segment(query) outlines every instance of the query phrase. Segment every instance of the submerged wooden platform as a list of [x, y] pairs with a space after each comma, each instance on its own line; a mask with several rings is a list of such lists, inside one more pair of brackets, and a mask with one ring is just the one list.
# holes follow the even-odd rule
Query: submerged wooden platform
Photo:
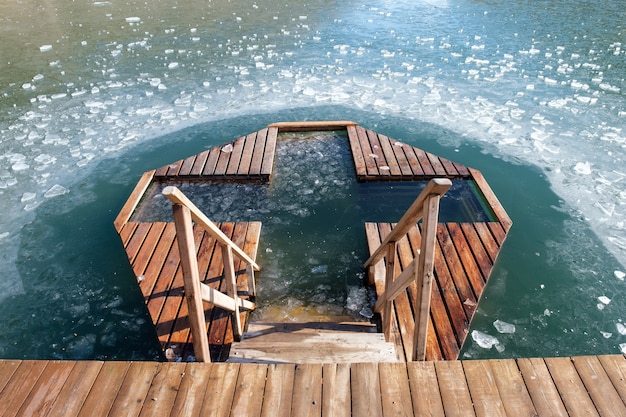
[[[487, 223], [439, 224], [436, 273], [437, 285], [433, 290], [427, 359], [456, 359], [469, 330], [471, 320], [511, 224], [511, 220], [479, 171], [403, 143], [348, 121], [329, 122], [299, 122], [277, 123], [233, 141], [145, 173], [115, 220], [115, 225], [134, 271], [166, 356], [173, 361], [191, 355], [186, 305], [183, 301], [181, 273], [178, 263], [173, 224], [159, 223], [138, 223], [132, 220], [133, 214], [153, 183], [194, 181], [239, 181], [270, 182], [280, 133], [308, 131], [344, 131], [353, 158], [356, 181], [425, 181], [436, 178], [473, 181], [494, 218]], [[394, 328], [391, 335], [400, 357], [408, 358], [412, 342], [408, 335], [412, 332], [415, 291], [410, 286], [406, 293], [394, 302]], [[207, 333], [213, 348], [213, 359], [225, 360], [232, 338], [228, 315], [225, 311], [208, 305], [205, 311], [208, 326]], [[215, 248], [215, 242], [197, 231], [196, 244], [202, 268], [201, 275], [214, 289], [222, 286], [221, 254]], [[255, 259], [259, 243], [260, 223], [227, 223], [221, 226], [238, 243], [244, 244], [247, 255]], [[416, 253], [419, 236], [418, 228], [414, 229], [398, 247], [399, 271], [403, 268]], [[366, 235], [371, 253], [390, 231], [390, 224], [366, 224]], [[375, 287], [379, 296], [384, 288], [385, 272], [380, 266], [368, 270], [371, 285]], [[238, 288], [246, 290], [247, 277], [243, 269], [238, 274]], [[247, 319], [248, 313], [242, 313], [243, 324]]]
[[626, 360], [623, 355], [562, 358], [393, 363], [318, 364], [230, 364], [74, 361], [0, 361], [0, 414], [7, 417], [22, 416], [102, 417], [107, 416], [249, 416], [427, 416], [626, 416]]

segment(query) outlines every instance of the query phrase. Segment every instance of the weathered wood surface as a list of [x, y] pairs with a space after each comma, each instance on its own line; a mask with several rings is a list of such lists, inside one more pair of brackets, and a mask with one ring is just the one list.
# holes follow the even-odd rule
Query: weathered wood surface
[[239, 138], [232, 142], [221, 145], [154, 170], [154, 176], [157, 181], [165, 179], [172, 180], [222, 180], [267, 181], [272, 173], [275, 155], [278, 127], [269, 127]]
[[465, 166], [403, 143], [357, 125], [347, 125], [346, 128], [355, 166], [355, 172], [358, 181], [403, 180], [425, 180], [437, 177], [457, 178], [470, 177], [470, 172]]
[[152, 362], [50, 361], [0, 361], [0, 415], [5, 416], [144, 416], [225, 416], [234, 415], [257, 416], [418, 416], [575, 416], [582, 415], [625, 416], [626, 360], [622, 355], [563, 358], [394, 363], [319, 364], [159, 363]]
[[345, 363], [368, 362], [394, 362], [398, 360], [393, 344], [385, 341], [384, 335], [377, 332], [376, 326], [366, 322], [341, 322], [283, 323], [264, 323], [252, 322], [240, 342], [233, 343], [231, 347], [229, 362], [252, 363]]
[[[160, 343], [169, 360], [175, 360], [179, 358], [187, 359], [193, 352], [188, 316], [187, 304], [184, 300], [183, 281], [180, 259], [174, 224], [162, 222], [150, 223], [136, 223], [130, 222], [125, 224], [120, 234], [130, 262], [157, 332]], [[225, 292], [224, 271], [222, 260], [222, 252], [213, 237], [196, 224], [193, 231], [193, 237], [197, 252], [199, 273], [202, 281], [212, 288]], [[207, 323], [207, 333], [213, 359], [225, 359], [228, 355], [228, 347], [233, 341], [231, 314], [208, 303], [204, 303], [204, 312]], [[252, 259], [256, 259], [261, 226], [259, 222], [223, 223], [217, 225], [223, 234], [244, 250], [246, 255]], [[247, 289], [247, 270], [242, 262], [234, 262], [238, 288]], [[243, 310], [241, 317], [246, 321], [249, 313]], [[238, 295], [246, 300], [249, 294], [242, 292]]]
[[[491, 232], [492, 228], [498, 229], [500, 224], [468, 223], [439, 223], [437, 227], [437, 242], [435, 246], [434, 267], [435, 279], [432, 286], [426, 353], [426, 360], [456, 359], [469, 331], [469, 326], [496, 259], [501, 243], [495, 234]], [[418, 296], [416, 285], [412, 283], [394, 302], [391, 310], [392, 318], [399, 336], [391, 339], [396, 340], [396, 350], [405, 352], [405, 357], [410, 359], [413, 348], [413, 330], [415, 326], [415, 301]], [[407, 235], [398, 241], [396, 257], [398, 261], [394, 263], [396, 278], [411, 263], [420, 247], [421, 237], [419, 228], [415, 225]], [[366, 232], [370, 255], [374, 252], [390, 233], [393, 224], [385, 223], [366, 223]], [[369, 278], [379, 297], [385, 290], [386, 273], [383, 268], [376, 272], [370, 267]]]

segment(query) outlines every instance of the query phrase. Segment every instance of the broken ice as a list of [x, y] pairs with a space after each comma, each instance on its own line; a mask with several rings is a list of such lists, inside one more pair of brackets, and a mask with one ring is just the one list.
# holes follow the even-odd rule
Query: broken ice
[[614, 276], [618, 279], [622, 281], [623, 281], [626, 276], [626, 272], [625, 274], [623, 271], [616, 270], [615, 272], [614, 270]]
[[511, 324], [500, 320], [496, 320], [493, 324], [497, 331], [500, 333], [510, 334], [515, 333], [516, 328], [514, 324]]
[[473, 330], [471, 334], [473, 340], [482, 348], [486, 349], [490, 349], [494, 346], [500, 352], [504, 350], [504, 349], [500, 344], [499, 340], [495, 337], [477, 330]]

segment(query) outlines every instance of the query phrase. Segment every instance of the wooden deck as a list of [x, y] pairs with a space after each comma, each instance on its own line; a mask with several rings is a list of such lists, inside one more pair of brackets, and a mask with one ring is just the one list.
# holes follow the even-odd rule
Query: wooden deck
[[[184, 293], [182, 272], [174, 222], [143, 223], [129, 222], [121, 228], [120, 235], [150, 314], [164, 352], [169, 360], [188, 359], [193, 353], [193, 348]], [[213, 288], [224, 291], [223, 265], [220, 250], [216, 248], [216, 240], [197, 225], [194, 229], [195, 244], [198, 249], [198, 261], [200, 274], [206, 284]], [[233, 337], [230, 314], [209, 304], [205, 304], [205, 316], [207, 323], [207, 332], [213, 360], [225, 360], [228, 356], [227, 346], [233, 342]], [[222, 232], [245, 251], [253, 260], [256, 256], [261, 227], [261, 222], [243, 223], [224, 223], [219, 226]], [[237, 283], [241, 298], [247, 298], [248, 280], [247, 271], [236, 263]], [[243, 320], [247, 320], [248, 312], [244, 310], [241, 314]]]
[[[133, 214], [153, 183], [184, 181], [239, 181], [270, 182], [280, 133], [307, 131], [345, 131], [353, 158], [356, 180], [361, 181], [422, 181], [444, 177], [453, 180], [473, 180], [494, 215], [494, 222], [465, 224], [440, 224], [438, 236], [439, 241], [436, 270], [437, 284], [432, 296], [431, 319], [427, 358], [432, 359], [456, 359], [468, 332], [470, 323], [502, 244], [511, 225], [511, 220], [479, 171], [392, 139], [349, 121], [276, 123], [258, 131], [144, 174], [114, 222], [135, 273], [166, 356], [172, 360], [185, 359], [191, 354], [186, 304], [183, 300], [182, 282], [173, 224], [159, 223], [139, 223], [132, 221]], [[207, 306], [205, 313], [208, 324], [208, 335], [214, 359], [226, 360], [232, 338], [228, 314], [220, 309]], [[412, 306], [415, 291], [410, 288], [395, 303], [395, 330], [392, 334], [396, 349], [410, 353], [413, 323]], [[216, 289], [222, 286], [221, 254], [215, 250], [215, 242], [196, 230], [196, 245], [204, 279]], [[225, 223], [223, 231], [236, 242], [243, 244], [248, 255], [255, 260], [259, 241], [260, 223]], [[398, 248], [400, 269], [414, 256], [420, 234], [415, 228]], [[367, 224], [366, 229], [370, 254], [390, 230], [390, 224]], [[370, 283], [375, 286], [379, 295], [384, 288], [384, 272], [380, 267], [369, 271]], [[243, 269], [238, 275], [238, 288], [246, 290], [247, 277]], [[242, 313], [243, 324], [247, 322], [247, 313]]]
[[562, 358], [393, 363], [312, 364], [229, 364], [75, 361], [0, 361], [0, 413], [3, 417], [26, 416], [98, 417], [103, 416], [272, 416], [490, 416], [626, 416], [626, 360], [623, 355]]

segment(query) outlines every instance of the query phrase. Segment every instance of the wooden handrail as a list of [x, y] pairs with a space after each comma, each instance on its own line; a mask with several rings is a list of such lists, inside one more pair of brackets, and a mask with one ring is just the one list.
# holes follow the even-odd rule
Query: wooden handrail
[[431, 180], [395, 226], [379, 247], [370, 257], [363, 266], [366, 268], [378, 262], [385, 254], [387, 244], [391, 242], [395, 242], [404, 236], [423, 216], [424, 203], [428, 196], [433, 195], [443, 196], [452, 185], [451, 181], [446, 178], [436, 178]]
[[192, 217], [195, 221], [215, 238], [220, 244], [229, 246], [238, 257], [252, 266], [257, 272], [261, 268], [238, 246], [233, 242], [205, 215], [175, 186], [168, 186], [163, 189], [162, 194], [168, 198], [172, 203], [182, 205], [189, 208]]
[[[254, 295], [254, 269], [261, 269], [242, 249], [233, 242], [216, 226], [176, 187], [168, 186], [162, 192], [173, 204], [173, 212], [181, 264], [185, 294], [187, 301], [190, 325], [196, 359], [201, 362], [211, 362], [206, 329], [206, 323], [203, 302], [209, 302], [232, 313], [233, 335], [237, 342], [242, 335], [243, 331], [240, 315], [240, 308], [251, 310], [255, 309], [255, 304], [249, 301], [238, 297], [236, 278], [233, 256], [233, 252], [249, 264], [248, 271], [249, 288]], [[225, 294], [201, 282], [198, 267], [196, 248], [194, 240], [192, 218], [216, 239], [222, 250], [222, 259], [224, 266]]]
[[[434, 277], [433, 273], [436, 236], [440, 198], [450, 188], [452, 183], [449, 179], [432, 179], [389, 234], [366, 262], [364, 267], [375, 267], [385, 256], [385, 290], [376, 303], [374, 308], [376, 312], [382, 313], [383, 329], [386, 339], [390, 340], [392, 319], [392, 304], [396, 297], [404, 291], [412, 282], [416, 282], [417, 292], [416, 303], [414, 307], [415, 315], [415, 325], [413, 345], [412, 360], [425, 360], [425, 355], [432, 282]], [[396, 243], [423, 218], [421, 242], [419, 253], [397, 278], [395, 278], [395, 266], [397, 255]]]

